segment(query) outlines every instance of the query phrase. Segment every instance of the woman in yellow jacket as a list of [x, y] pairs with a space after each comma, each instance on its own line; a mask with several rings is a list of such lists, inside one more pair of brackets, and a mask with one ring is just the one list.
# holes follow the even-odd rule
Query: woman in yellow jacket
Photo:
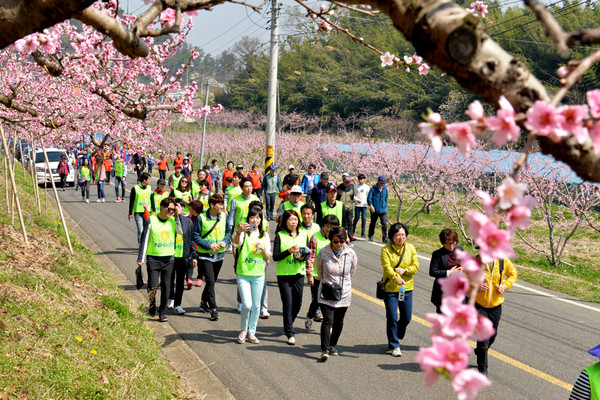
[[494, 332], [493, 336], [486, 341], [478, 342], [475, 351], [477, 358], [478, 371], [487, 375], [488, 363], [488, 350], [495, 340], [500, 319], [502, 312], [502, 304], [504, 301], [504, 292], [512, 287], [516, 281], [518, 274], [516, 269], [513, 264], [509, 259], [498, 261], [498, 260], [484, 266], [485, 270], [485, 279], [480, 287], [476, 297], [476, 307], [480, 315], [487, 317], [493, 323]]
[[[400, 357], [402, 354], [399, 341], [404, 338], [407, 326], [411, 322], [412, 312], [412, 298], [414, 286], [413, 277], [419, 270], [419, 263], [414, 245], [407, 243], [408, 230], [404, 224], [396, 223], [391, 226], [388, 233], [389, 243], [381, 250], [381, 261], [383, 269], [383, 280], [386, 284], [386, 295], [384, 299], [386, 311], [386, 330], [388, 341], [388, 353], [395, 357]], [[404, 299], [400, 293], [402, 288], [405, 288]]]

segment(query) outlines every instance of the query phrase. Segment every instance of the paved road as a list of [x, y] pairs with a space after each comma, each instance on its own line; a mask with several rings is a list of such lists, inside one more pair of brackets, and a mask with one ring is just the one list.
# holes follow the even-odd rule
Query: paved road
[[[274, 263], [268, 271], [270, 320], [260, 320], [257, 333], [261, 343], [239, 345], [234, 341], [239, 331], [240, 318], [236, 310], [236, 288], [231, 255], [227, 255], [216, 290], [221, 320], [212, 323], [198, 308], [202, 288], [195, 288], [184, 293], [183, 306], [188, 312], [183, 316], [170, 316], [169, 323], [238, 399], [292, 399], [332, 398], [363, 399], [379, 398], [422, 399], [449, 399], [454, 397], [448, 382], [439, 381], [431, 388], [425, 388], [423, 375], [414, 359], [419, 346], [428, 346], [430, 342], [428, 325], [424, 314], [435, 311], [429, 300], [432, 280], [428, 275], [429, 255], [420, 253], [421, 270], [415, 278], [413, 321], [402, 344], [403, 358], [394, 358], [386, 354], [385, 315], [383, 303], [373, 297], [376, 280], [382, 275], [379, 260], [381, 244], [357, 240], [354, 248], [358, 255], [359, 267], [353, 282], [354, 293], [339, 346], [341, 355], [323, 363], [317, 361], [320, 354], [319, 323], [315, 323], [316, 331], [307, 332], [303, 327], [303, 319], [296, 321], [297, 346], [286, 346], [282, 328], [281, 304], [276, 283]], [[568, 399], [570, 386], [576, 379], [581, 369], [598, 360], [587, 354], [587, 350], [600, 342], [600, 308], [594, 304], [519, 282], [507, 294], [498, 338], [492, 348], [490, 362], [490, 377], [494, 384], [479, 395], [481, 399]], [[71, 188], [59, 193], [65, 209], [73, 220], [96, 241], [98, 247], [134, 282], [134, 270], [137, 253], [135, 223], [127, 220], [127, 204], [114, 204], [114, 189], [112, 185], [105, 188], [109, 203], [97, 204], [93, 195], [89, 204], [82, 203], [80, 195]], [[310, 301], [310, 292], [306, 287], [301, 315], [305, 315]], [[135, 290], [132, 284], [124, 290]], [[476, 360], [472, 354], [471, 365]]]

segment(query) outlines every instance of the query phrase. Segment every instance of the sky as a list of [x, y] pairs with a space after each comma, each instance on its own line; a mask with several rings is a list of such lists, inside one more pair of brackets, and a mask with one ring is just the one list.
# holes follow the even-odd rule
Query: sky
[[[263, 6], [261, 14], [256, 12], [250, 8], [239, 4], [225, 3], [214, 7], [212, 11], [200, 11], [199, 15], [194, 18], [194, 28], [188, 37], [188, 43], [197, 46], [214, 57], [219, 55], [223, 51], [228, 49], [244, 36], [259, 38], [264, 45], [265, 52], [269, 49], [270, 33], [271, 3], [267, 1]], [[128, 5], [130, 13], [140, 15], [148, 6], [144, 4], [142, 0], [121, 0], [121, 8], [126, 10]], [[280, 0], [282, 20], [297, 7], [296, 3], [290, 0]], [[321, 2], [310, 1], [306, 3], [314, 7]], [[260, 4], [260, 0], [247, 0], [252, 4]], [[282, 28], [280, 23], [280, 34], [284, 35], [288, 33]]]

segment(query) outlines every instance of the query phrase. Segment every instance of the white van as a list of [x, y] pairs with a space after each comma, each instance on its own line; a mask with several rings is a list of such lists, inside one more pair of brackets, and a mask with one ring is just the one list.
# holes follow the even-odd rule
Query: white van
[[[34, 152], [34, 159], [36, 175], [37, 184], [51, 183], [49, 172], [46, 169], [43, 150], [40, 148], [36, 148]], [[61, 156], [62, 155], [66, 155], [66, 151], [55, 148], [47, 148], [46, 151], [48, 157], [49, 163], [55, 183], [60, 183], [60, 177], [57, 171]], [[74, 186], [75, 180], [75, 172], [70, 164], [69, 166], [69, 172], [66, 181], [70, 186]]]

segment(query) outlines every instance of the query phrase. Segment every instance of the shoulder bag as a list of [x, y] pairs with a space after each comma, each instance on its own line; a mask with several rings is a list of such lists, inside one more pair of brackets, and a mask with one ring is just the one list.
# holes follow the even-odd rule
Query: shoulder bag
[[[385, 297], [385, 292], [386, 294], [385, 288], [389, 280], [387, 277], [385, 281], [381, 280], [377, 281], [376, 286], [376, 298], [380, 299], [384, 299]], [[403, 259], [404, 254], [405, 252], [406, 246], [404, 246], [398, 263], [395, 268], [398, 268]]]
[[345, 275], [345, 267], [347, 255], [346, 253], [344, 256], [344, 265], [342, 275], [342, 283], [341, 285], [324, 282], [321, 283], [321, 298], [332, 301], [340, 301], [342, 297], [343, 286]]

